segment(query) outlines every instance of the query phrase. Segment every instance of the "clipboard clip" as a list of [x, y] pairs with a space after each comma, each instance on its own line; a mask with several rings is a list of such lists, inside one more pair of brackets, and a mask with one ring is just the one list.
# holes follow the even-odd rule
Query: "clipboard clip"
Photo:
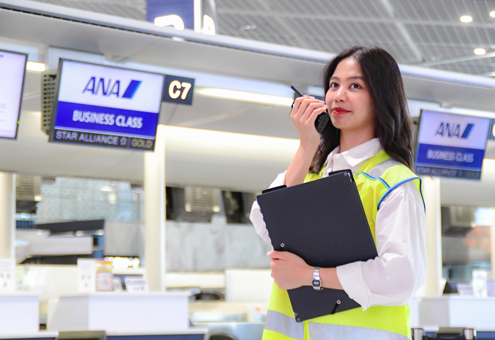
[[341, 303], [341, 301], [339, 300], [337, 300], [335, 305], [331, 313], [329, 314], [333, 314], [335, 313], [337, 308]]
[[352, 182], [353, 181], [352, 176], [349, 172], [345, 171], [344, 173], [343, 171], [343, 175], [350, 178], [348, 179]]

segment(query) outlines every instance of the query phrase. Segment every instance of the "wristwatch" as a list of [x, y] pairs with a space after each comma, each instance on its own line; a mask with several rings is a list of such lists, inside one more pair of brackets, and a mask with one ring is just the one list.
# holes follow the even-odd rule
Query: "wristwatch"
[[319, 273], [320, 268], [319, 267], [315, 267], [313, 275], [312, 283], [312, 287], [316, 290], [319, 291], [323, 290], [323, 289], [320, 276], [320, 271]]

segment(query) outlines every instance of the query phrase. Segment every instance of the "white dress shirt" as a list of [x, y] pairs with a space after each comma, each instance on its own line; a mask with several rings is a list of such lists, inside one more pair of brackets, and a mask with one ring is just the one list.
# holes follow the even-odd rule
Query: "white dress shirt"
[[[377, 214], [375, 228], [375, 237], [378, 255], [375, 259], [364, 262], [356, 262], [336, 267], [337, 275], [344, 290], [350, 297], [361, 305], [363, 310], [373, 306], [383, 305], [388, 306], [396, 306], [405, 304], [424, 283], [426, 275], [425, 216], [423, 201], [413, 181], [410, 181], [393, 190], [383, 201]], [[375, 138], [341, 154], [338, 147], [329, 154], [322, 177], [327, 177], [330, 172], [349, 169], [355, 174], [366, 161], [383, 150], [378, 139]], [[250, 218], [258, 234], [265, 240], [271, 242], [258, 204], [255, 200], [252, 208]], [[270, 187], [279, 186], [285, 184], [285, 172], [278, 175]]]

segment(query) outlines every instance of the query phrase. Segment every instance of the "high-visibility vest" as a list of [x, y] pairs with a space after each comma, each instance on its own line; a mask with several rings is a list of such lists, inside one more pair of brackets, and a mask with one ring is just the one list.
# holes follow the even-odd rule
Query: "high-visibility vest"
[[[275, 283], [271, 295], [263, 336], [263, 340], [288, 340], [292, 339], [305, 340], [309, 339], [313, 340], [328, 339], [404, 340], [410, 338], [410, 311], [408, 305], [396, 306], [373, 306], [363, 311], [361, 307], [296, 323], [294, 314], [287, 291], [279, 288]], [[354, 176], [359, 193], [375, 243], [375, 226], [376, 216], [382, 202], [394, 189], [407, 182], [414, 181], [421, 195], [421, 180], [406, 166], [390, 158], [388, 154], [382, 151], [367, 161]], [[319, 174], [307, 174], [305, 181], [307, 182], [322, 178], [323, 168]]]

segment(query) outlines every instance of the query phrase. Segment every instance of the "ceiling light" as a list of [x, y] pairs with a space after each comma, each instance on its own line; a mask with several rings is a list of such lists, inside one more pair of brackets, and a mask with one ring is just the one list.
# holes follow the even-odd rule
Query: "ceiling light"
[[478, 55], [482, 55], [486, 54], [486, 50], [482, 48], [476, 48], [474, 51], [475, 54]]
[[240, 30], [251, 30], [256, 29], [256, 25], [252, 24], [252, 25], [247, 24], [249, 25], [242, 26], [241, 25]]
[[30, 71], [41, 72], [45, 71], [45, 64], [43, 63], [33, 62], [29, 62], [28, 60], [26, 67], [27, 70]]
[[491, 17], [494, 18], [495, 18], [495, 11], [491, 11], [490, 14]]
[[469, 23], [473, 21], [473, 18], [472, 17], [468, 15], [465, 15], [460, 17], [460, 21], [464, 23]]
[[194, 91], [199, 94], [214, 97], [235, 100], [253, 102], [260, 103], [269, 105], [286, 106], [292, 106], [293, 98], [270, 95], [247, 92], [238, 91], [222, 89], [214, 88], [199, 88]]

